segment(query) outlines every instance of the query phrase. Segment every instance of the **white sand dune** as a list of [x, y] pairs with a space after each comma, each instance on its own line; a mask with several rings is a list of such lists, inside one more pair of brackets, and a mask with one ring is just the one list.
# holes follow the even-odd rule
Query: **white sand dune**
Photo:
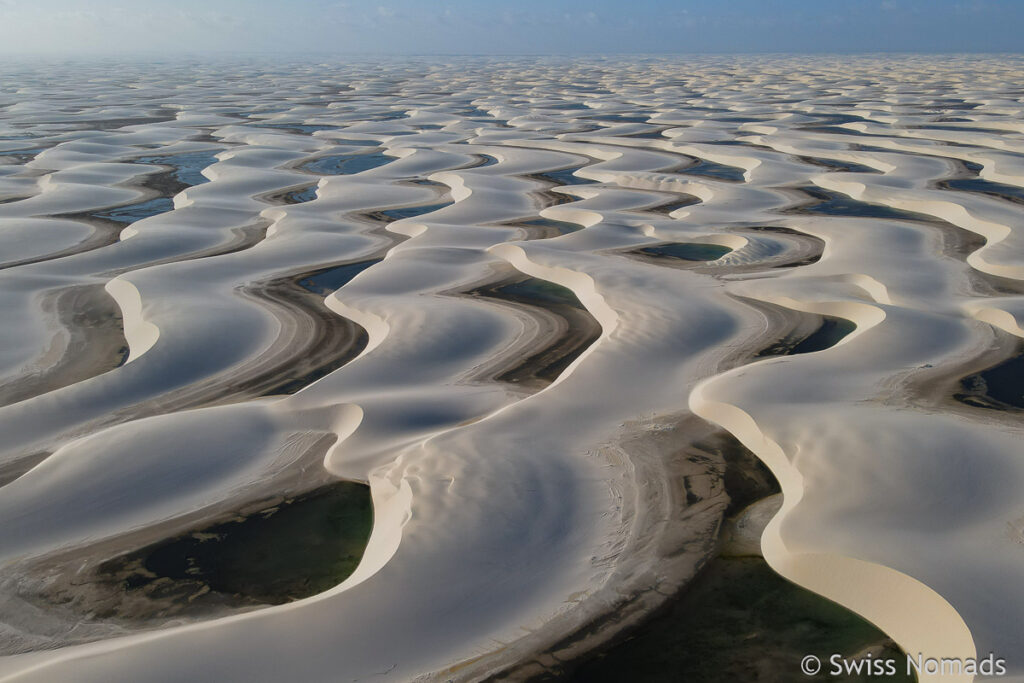
[[[729, 431], [768, 465], [782, 484], [784, 500], [760, 542], [774, 570], [868, 618], [910, 653], [933, 657], [1000, 656], [1008, 661], [1010, 680], [1024, 681], [1024, 510], [1020, 412], [955, 401], [958, 380], [1005, 359], [1024, 332], [1024, 124], [1017, 58], [822, 58], [600, 60], [417, 60], [395, 63], [123, 65], [68, 84], [38, 66], [6, 65], [0, 122], [0, 565], [0, 681], [363, 680], [477, 680], [496, 673], [522, 679], [595, 647], [654, 609], [690, 579], [713, 550], [726, 500], [719, 481], [688, 450], [716, 427]], [[213, 518], [263, 497], [288, 476], [368, 482], [375, 506], [372, 536], [358, 569], [335, 589], [288, 604], [133, 629], [81, 614], [81, 624], [39, 609], [40, 567], [70, 556], [86, 566], [166, 536], [190, 519]], [[558, 317], [472, 294], [480, 287], [527, 276], [571, 289], [601, 330], [595, 341], [544, 385], [517, 386], [496, 377], [557, 337]], [[760, 359], [756, 355], [809, 315], [848, 320], [856, 329], [823, 351]], [[267, 375], [301, 375], [335, 325], [367, 334], [348, 362], [282, 393]], [[314, 310], [273, 294], [284, 284], [353, 263], [366, 269], [317, 293]], [[667, 243], [723, 246], [731, 252], [688, 262], [641, 251]], [[685, 476], [702, 483], [696, 503], [680, 490]]]

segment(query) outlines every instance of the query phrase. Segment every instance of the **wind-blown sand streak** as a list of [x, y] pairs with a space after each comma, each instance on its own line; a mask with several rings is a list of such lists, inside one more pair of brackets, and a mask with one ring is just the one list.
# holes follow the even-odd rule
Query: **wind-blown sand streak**
[[[39, 66], [5, 66], [17, 86], [0, 97], [0, 361], [0, 652], [0, 681], [522, 679], [554, 672], [626, 632], [684, 586], [714, 553], [727, 503], [720, 458], [702, 446], [717, 429], [729, 431], [768, 465], [781, 483], [784, 501], [760, 541], [774, 570], [868, 618], [912, 654], [950, 657], [995, 654], [1008, 660], [1012, 680], [1024, 680], [1024, 611], [1018, 414], [956, 401], [957, 381], [992, 367], [1024, 333], [1024, 248], [1014, 188], [1024, 188], [1024, 103], [1008, 87], [1021, 65], [1018, 59], [647, 58], [632, 60], [414, 60], [392, 63], [127, 65], [114, 76], [80, 79], [68, 94]], [[286, 605], [251, 604], [178, 619], [97, 617], [92, 608], [106, 600], [93, 578], [103, 563], [279, 496], [305, 493], [340, 478], [370, 486], [374, 526], [358, 568], [337, 587]], [[576, 297], [553, 305], [502, 289], [530, 278], [566, 288]]]

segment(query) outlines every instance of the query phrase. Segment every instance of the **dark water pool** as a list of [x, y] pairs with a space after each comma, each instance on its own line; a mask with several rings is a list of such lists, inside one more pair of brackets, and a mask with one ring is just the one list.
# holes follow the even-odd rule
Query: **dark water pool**
[[961, 391], [955, 395], [956, 400], [979, 407], [1005, 410], [1010, 409], [1024, 409], [1024, 345], [1019, 345], [1013, 357], [961, 380]]
[[361, 558], [370, 534], [373, 518], [369, 487], [354, 482], [336, 482], [266, 507], [232, 520], [207, 526], [143, 548], [130, 555], [110, 560], [100, 569], [112, 573], [128, 573], [123, 580], [123, 590], [143, 592], [155, 598], [186, 597], [191, 602], [234, 600], [245, 603], [281, 604], [320, 593], [340, 583], [353, 572]]
[[306, 171], [323, 175], [344, 175], [355, 174], [382, 166], [395, 160], [395, 158], [379, 152], [366, 154], [344, 154], [321, 157], [302, 164], [299, 168]]
[[378, 263], [383, 259], [372, 259], [328, 268], [300, 280], [299, 285], [311, 292], [327, 296], [343, 286], [357, 275], [374, 264]]
[[823, 319], [821, 323], [811, 334], [800, 337], [787, 337], [764, 349], [756, 355], [760, 357], [769, 357], [787, 355], [796, 355], [824, 350], [834, 346], [856, 329], [855, 323], [843, 318], [828, 316], [819, 316]]
[[720, 258], [733, 250], [727, 247], [715, 244], [697, 243], [669, 243], [640, 249], [640, 253], [656, 256], [691, 261], [710, 261]]

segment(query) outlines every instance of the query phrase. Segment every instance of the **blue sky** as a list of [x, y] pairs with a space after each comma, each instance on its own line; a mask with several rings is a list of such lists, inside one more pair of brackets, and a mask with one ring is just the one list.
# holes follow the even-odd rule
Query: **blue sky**
[[33, 52], [307, 52], [377, 54], [503, 54], [813, 52], [1024, 52], [1024, 0], [501, 0], [136, 0], [0, 0], [0, 52], [10, 54]]

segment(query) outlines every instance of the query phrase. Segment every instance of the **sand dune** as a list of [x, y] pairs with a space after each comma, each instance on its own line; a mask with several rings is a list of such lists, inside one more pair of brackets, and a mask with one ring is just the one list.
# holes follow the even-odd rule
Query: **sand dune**
[[[1014, 680], [1024, 680], [1024, 555], [1020, 413], [957, 401], [958, 381], [984, 368], [1024, 332], [1023, 131], [1017, 58], [820, 58], [417, 60], [395, 63], [126, 65], [67, 86], [37, 67], [8, 65], [0, 106], [0, 549], [0, 681], [473, 680], [500, 673], [519, 680], [591, 650], [648, 614], [692, 578], [714, 549], [727, 500], [712, 462], [694, 456], [702, 439], [724, 428], [766, 463], [782, 484], [784, 500], [760, 541], [776, 572], [865, 616], [911, 653], [932, 657], [1003, 656]], [[369, 484], [374, 528], [357, 570], [330, 590], [294, 602], [135, 623], [104, 617], [92, 593], [58, 605], [71, 578], [88, 586], [104, 561], [290, 491], [300, 493], [339, 478]], [[849, 326], [835, 343], [807, 353], [757, 355], [782, 337], [829, 319]], [[585, 342], [564, 350], [566, 323], [551, 296], [594, 327]], [[521, 383], [501, 379], [545, 348], [550, 371]]]

